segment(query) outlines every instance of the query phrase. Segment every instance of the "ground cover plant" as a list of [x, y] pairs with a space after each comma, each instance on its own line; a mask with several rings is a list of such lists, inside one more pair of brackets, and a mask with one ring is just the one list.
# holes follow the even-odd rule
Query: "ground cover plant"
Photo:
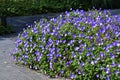
[[27, 66], [32, 69], [40, 71], [45, 74], [51, 77], [62, 77], [71, 79], [76, 80], [91, 80], [89, 79], [96, 80], [118, 80], [120, 77], [120, 17], [118, 16], [111, 16], [111, 14], [107, 11], [94, 10], [86, 12], [82, 10], [72, 10], [72, 8], [70, 12], [64, 12], [66, 13], [60, 15], [59, 17], [50, 19], [50, 20], [45, 19], [41, 19], [38, 23], [37, 21], [34, 25], [29, 25], [27, 29], [24, 29], [22, 33], [19, 34], [17, 39], [16, 42], [16, 47], [13, 53], [12, 53], [14, 60]]

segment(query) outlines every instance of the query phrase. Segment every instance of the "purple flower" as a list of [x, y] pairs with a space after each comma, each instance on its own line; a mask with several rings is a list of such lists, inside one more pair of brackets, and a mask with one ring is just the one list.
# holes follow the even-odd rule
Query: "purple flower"
[[73, 79], [77, 76], [73, 74], [70, 74], [70, 78]]
[[72, 58], [75, 58], [76, 56], [75, 52], [72, 52]]
[[83, 67], [85, 64], [83, 61], [80, 65]]
[[103, 70], [105, 68], [101, 66], [100, 65], [100, 70]]
[[66, 47], [65, 50], [66, 51], [69, 49]]
[[76, 38], [76, 34], [73, 34], [73, 38]]
[[72, 62], [72, 60], [70, 60], [66, 62], [66, 66], [69, 66]]
[[105, 34], [105, 29], [100, 29], [100, 31], [99, 32], [103, 34], [104, 32]]
[[74, 9], [70, 8], [71, 11]]
[[96, 56], [92, 55], [91, 58], [94, 59], [95, 57]]
[[63, 74], [65, 72], [62, 70], [60, 70], [60, 74]]
[[120, 64], [117, 64], [119, 68], [120, 68]]
[[120, 72], [117, 70], [114, 71], [115, 74], [119, 74]]
[[93, 36], [88, 36], [88, 37], [90, 40], [93, 39]]
[[120, 43], [115, 44], [119, 47], [120, 45]]
[[33, 27], [32, 30], [33, 33], [38, 33], [37, 27]]
[[107, 49], [112, 48], [114, 46], [111, 44], [110, 43], [107, 47]]
[[67, 43], [68, 46], [72, 44], [73, 42], [74, 44], [74, 40], [69, 40], [71, 41]]
[[50, 32], [49, 26], [46, 30], [48, 32]]
[[34, 37], [30, 36], [30, 42], [32, 42], [33, 38]]
[[84, 37], [84, 34], [79, 34], [78, 36], [80, 37]]
[[39, 46], [39, 48], [42, 48], [43, 47], [41, 43]]
[[78, 51], [79, 49], [79, 47], [75, 47], [75, 51]]
[[22, 44], [22, 40], [20, 39], [16, 39], [18, 40], [14, 43], [16, 43], [16, 47], [17, 47]]
[[61, 42], [59, 40], [56, 40], [56, 45], [57, 45]]
[[[77, 27], [78, 30], [81, 30], [81, 28]], [[77, 23], [75, 23], [73, 24], [77, 26]]]
[[63, 55], [59, 54], [54, 55], [57, 57], [61, 57]]
[[51, 70], [53, 70], [52, 62], [50, 62], [49, 65]]
[[18, 39], [17, 38], [16, 43], [21, 44], [22, 42], [22, 40], [21, 39]]
[[110, 69], [109, 68], [105, 68], [106, 75], [107, 74], [111, 73], [110, 72]]
[[101, 76], [98, 74], [96, 74], [97, 79], [99, 77]]
[[28, 32], [24, 31], [26, 32], [23, 32], [22, 37], [24, 38], [28, 37]]
[[110, 58], [113, 59], [115, 58], [114, 54], [110, 53]]
[[71, 35], [71, 32], [68, 32], [68, 35]]
[[78, 43], [81, 43], [82, 41], [83, 40], [79, 40]]
[[105, 57], [105, 54], [101, 52], [100, 55], [101, 58]]
[[109, 18], [106, 18], [106, 22], [110, 22], [111, 18], [107, 17]]
[[49, 57], [50, 62], [53, 58], [53, 56], [49, 56]]
[[90, 56], [92, 53], [91, 52], [87, 52], [86, 55], [86, 56]]
[[63, 40], [62, 43], [66, 43], [66, 40]]
[[36, 60], [39, 61], [40, 61], [41, 57], [42, 59], [42, 54], [38, 56], [37, 56]]
[[66, 66], [69, 66], [70, 63], [68, 62], [66, 62]]
[[56, 31], [52, 34], [56, 36], [58, 35], [58, 32]]
[[109, 76], [107, 76], [105, 80], [110, 80]]
[[25, 48], [29, 47], [28, 42], [26, 40], [24, 43], [24, 47], [27, 47]]
[[114, 67], [116, 66], [115, 62], [112, 62], [111, 66], [112, 64], [112, 67]]
[[28, 55], [23, 55], [24, 59], [28, 59]]
[[97, 25], [95, 22], [92, 22], [92, 28], [95, 28]]
[[81, 28], [82, 32], [85, 28], [85, 26], [82, 26]]
[[59, 52], [61, 50], [58, 48], [56, 48], [56, 51]]
[[63, 37], [59, 35], [57, 36], [59, 39]]
[[83, 70], [82, 73], [83, 77], [85, 74], [85, 72]]
[[53, 40], [50, 38], [47, 40], [51, 43], [53, 43]]

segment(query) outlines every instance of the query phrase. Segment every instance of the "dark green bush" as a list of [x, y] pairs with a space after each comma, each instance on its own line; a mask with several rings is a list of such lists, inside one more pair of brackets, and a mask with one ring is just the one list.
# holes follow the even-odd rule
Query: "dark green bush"
[[12, 27], [13, 26], [8, 26], [5, 28], [4, 26], [0, 25], [0, 35], [13, 33], [15, 32]]
[[120, 4], [119, 6], [120, 0], [114, 0], [116, 1], [112, 0], [1, 0], [0, 3], [0, 13], [1, 11], [0, 15], [1, 17], [1, 13], [8, 16], [23, 15], [30, 15], [43, 13], [52, 12], [59, 12], [69, 10], [70, 8], [77, 9], [79, 8], [80, 9], [88, 10], [93, 8], [93, 6], [98, 9], [100, 8], [105, 9], [109, 9], [120, 8]]

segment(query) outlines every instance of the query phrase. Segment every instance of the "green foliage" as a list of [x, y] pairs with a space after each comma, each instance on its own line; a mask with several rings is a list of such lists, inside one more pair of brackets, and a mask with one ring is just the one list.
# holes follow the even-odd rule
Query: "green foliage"
[[116, 79], [116, 80], [119, 78], [120, 68], [120, 61], [119, 63], [120, 57], [120, 51], [119, 53], [120, 47], [120, 42], [119, 44], [120, 36], [120, 18], [117, 16], [111, 16], [109, 12], [110, 11], [103, 11], [103, 12], [95, 10], [96, 11], [90, 11], [86, 12], [82, 10], [74, 10], [70, 12], [66, 11], [63, 16], [62, 13], [59, 17], [50, 19], [51, 20], [42, 19], [38, 22], [37, 22], [33, 25], [30, 26], [21, 33], [18, 36], [18, 38], [16, 42], [16, 48], [12, 55], [16, 61], [25, 65], [35, 70], [39, 70], [45, 74], [50, 76], [51, 77], [63, 77], [75, 80], [91, 80]]
[[6, 15], [9, 16], [24, 15], [30, 15], [43, 13], [52, 12], [59, 12], [69, 10], [70, 8], [77, 9], [79, 8], [80, 9], [88, 10], [93, 8], [93, 6], [98, 9], [100, 8], [104, 9], [108, 8], [106, 9], [116, 8], [120, 8], [120, 4], [119, 6], [120, 0], [115, 0], [117, 1], [111, 0], [0, 0], [0, 16]]
[[14, 33], [14, 31], [12, 27], [13, 26], [9, 26], [5, 27], [1, 25], [0, 26], [0, 35], [7, 34]]

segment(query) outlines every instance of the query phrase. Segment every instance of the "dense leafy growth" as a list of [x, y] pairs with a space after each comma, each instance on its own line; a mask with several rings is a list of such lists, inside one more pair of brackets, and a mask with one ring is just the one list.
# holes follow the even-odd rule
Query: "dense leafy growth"
[[39, 70], [44, 73], [50, 76], [51, 77], [63, 77], [72, 79], [77, 80], [101, 80], [105, 79], [107, 80], [111, 79], [118, 80], [120, 77], [120, 17], [116, 16], [111, 16], [109, 12], [109, 11], [104, 10], [103, 12], [99, 11], [90, 11], [86, 12], [82, 10], [74, 10], [70, 12], [66, 11], [63, 16], [62, 13], [59, 17], [50, 19], [51, 20], [41, 19], [38, 23], [37, 21], [34, 25], [28, 26], [28, 29], [25, 29], [22, 34], [21, 32], [18, 36], [18, 38], [16, 42], [16, 48], [13, 53], [13, 57], [16, 61], [25, 65], [35, 70]]
[[4, 26], [0, 25], [0, 35], [13, 33], [15, 32], [12, 27], [13, 26], [8, 26], [5, 28]]
[[78, 8], [87, 10], [92, 8], [94, 6], [96, 8], [101, 8], [103, 9], [108, 8], [106, 9], [120, 8], [120, 4], [119, 6], [120, 0], [114, 0], [116, 1], [112, 0], [0, 0], [0, 16], [3, 15], [13, 16], [14, 15], [26, 15], [30, 14], [29, 15], [42, 13], [51, 12], [59, 12], [67, 10], [69, 10], [71, 7], [75, 9], [79, 9]]

